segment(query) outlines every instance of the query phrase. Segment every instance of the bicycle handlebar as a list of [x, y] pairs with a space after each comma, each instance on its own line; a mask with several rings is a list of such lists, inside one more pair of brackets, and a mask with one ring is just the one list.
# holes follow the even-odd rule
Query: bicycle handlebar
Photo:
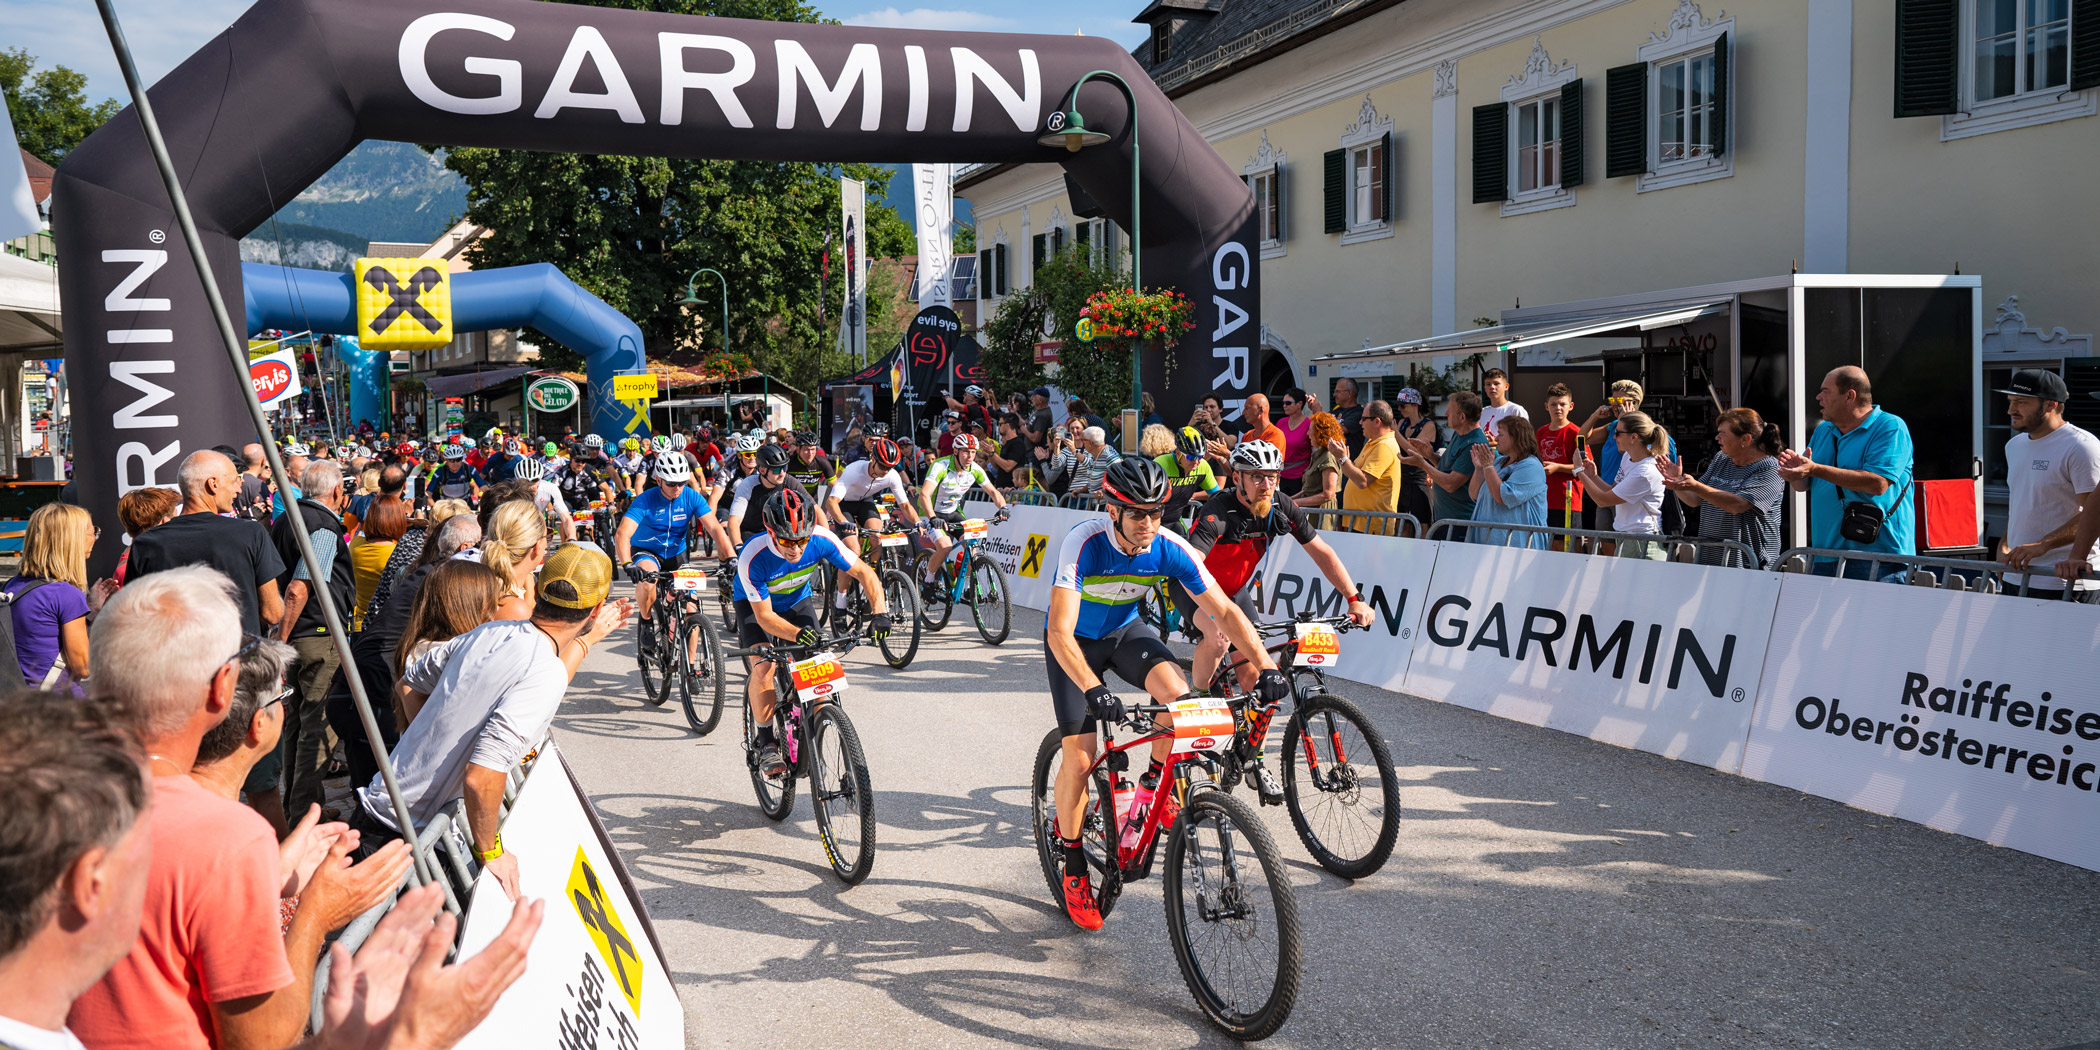
[[1335, 627], [1338, 633], [1345, 633], [1352, 630], [1367, 630], [1365, 626], [1357, 624], [1346, 614], [1336, 616], [1320, 617], [1307, 612], [1293, 619], [1266, 623], [1257, 623], [1253, 625], [1258, 634], [1267, 635], [1283, 633], [1293, 630], [1298, 624], [1313, 623], [1322, 623]]
[[825, 639], [813, 645], [790, 642], [760, 643], [753, 646], [724, 650], [723, 657], [756, 657], [769, 660], [803, 658], [825, 651], [834, 651], [842, 656], [869, 640], [865, 634], [855, 634]]

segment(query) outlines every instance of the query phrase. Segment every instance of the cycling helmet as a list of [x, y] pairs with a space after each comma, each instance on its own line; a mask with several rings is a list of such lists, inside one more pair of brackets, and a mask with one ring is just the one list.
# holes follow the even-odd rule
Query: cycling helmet
[[953, 437], [952, 448], [954, 452], [976, 452], [979, 446], [977, 439], [967, 434], [960, 434]]
[[462, 435], [456, 434], [451, 434], [447, 440], [447, 444], [458, 445], [463, 441]]
[[542, 454], [551, 457], [559, 455], [559, 447], [554, 441], [546, 441], [542, 447]]
[[798, 542], [809, 540], [815, 527], [815, 509], [811, 500], [802, 492], [793, 488], [782, 488], [769, 497], [762, 510], [763, 526], [775, 541]]
[[738, 438], [736, 442], [736, 451], [739, 455], [755, 453], [762, 447], [763, 443], [762, 439], [753, 435], [747, 434]]
[[543, 464], [537, 460], [528, 458], [520, 461], [515, 467], [514, 476], [517, 480], [529, 482], [537, 482], [544, 477], [545, 469]]
[[309, 447], [304, 444], [294, 441], [286, 444], [281, 452], [286, 456], [301, 457], [310, 455]]
[[641, 447], [640, 439], [631, 437], [624, 440], [621, 445], [624, 450], [630, 452], [637, 452]]
[[965, 391], [966, 396], [982, 398], [985, 394], [984, 388], [974, 384], [967, 387]]
[[1154, 460], [1138, 456], [1127, 456], [1109, 465], [1101, 480], [1100, 491], [1106, 502], [1112, 505], [1154, 508], [1164, 504], [1171, 496], [1171, 486], [1165, 472]]
[[654, 479], [660, 482], [684, 483], [690, 480], [692, 474], [691, 467], [685, 455], [677, 451], [667, 451], [659, 456], [654, 466], [653, 475]]
[[443, 458], [448, 461], [457, 460], [464, 460], [466, 453], [466, 449], [461, 445], [446, 445], [443, 454]]
[[416, 451], [415, 445], [405, 442], [397, 446], [394, 451], [397, 456], [408, 457], [413, 456]]
[[877, 465], [884, 468], [892, 468], [896, 466], [902, 455], [896, 443], [886, 438], [876, 438], [866, 442], [870, 459]]
[[1182, 427], [1177, 434], [1177, 449], [1181, 455], [1193, 459], [1200, 459], [1204, 454], [1207, 443], [1201, 432], [1194, 427]]
[[675, 440], [668, 435], [655, 435], [651, 442], [655, 451], [659, 453], [672, 450], [676, 447]]
[[880, 423], [871, 423], [866, 427], [864, 432], [866, 436], [871, 438], [880, 437], [887, 437], [890, 432], [890, 428], [888, 424]]
[[374, 450], [367, 446], [361, 445], [354, 448], [354, 454], [359, 457], [369, 458], [374, 455]]
[[818, 434], [812, 430], [801, 430], [794, 432], [794, 439], [798, 445], [810, 446], [815, 447], [820, 441]]
[[474, 438], [463, 438], [461, 441], [461, 447], [468, 449], [472, 449], [478, 446]]
[[779, 445], [765, 445], [758, 449], [757, 458], [757, 465], [760, 470], [777, 470], [784, 469], [788, 466], [790, 459], [788, 451]]
[[597, 450], [602, 448], [604, 444], [604, 439], [597, 434], [593, 433], [586, 436], [583, 441], [585, 447], [592, 450]]
[[1230, 469], [1237, 471], [1274, 472], [1282, 469], [1283, 459], [1279, 450], [1271, 443], [1260, 440], [1249, 440], [1240, 442], [1233, 450], [1229, 461]]

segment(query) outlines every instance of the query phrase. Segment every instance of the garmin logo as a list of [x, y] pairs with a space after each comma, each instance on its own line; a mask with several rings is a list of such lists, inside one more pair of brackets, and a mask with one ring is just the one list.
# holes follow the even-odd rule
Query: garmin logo
[[[172, 328], [144, 327], [149, 319], [135, 315], [171, 312], [171, 299], [137, 294], [170, 259], [167, 250], [157, 249], [107, 249], [100, 252], [100, 261], [129, 267], [117, 275], [103, 305], [111, 327], [103, 332], [112, 357], [120, 347], [174, 343]], [[109, 379], [136, 392], [137, 397], [113, 408], [110, 425], [114, 431], [174, 430], [180, 427], [180, 417], [172, 412], [151, 412], [175, 396], [171, 390], [146, 376], [173, 375], [176, 365], [172, 358], [108, 361]], [[178, 455], [181, 446], [178, 438], [156, 449], [149, 441], [123, 440], [115, 450], [114, 463], [119, 497], [138, 488], [173, 485], [157, 478], [157, 471]]]
[[[1238, 241], [1229, 241], [1216, 250], [1211, 263], [1213, 324], [1211, 336], [1213, 361], [1222, 369], [1212, 379], [1212, 391], [1218, 393], [1229, 418], [1240, 417], [1244, 398], [1225, 398], [1224, 393], [1246, 391], [1250, 382], [1249, 354], [1252, 340], [1258, 333], [1243, 332], [1250, 320], [1250, 312], [1239, 302], [1252, 281], [1253, 266], [1248, 249]], [[1236, 335], [1239, 345], [1232, 345], [1226, 340]]]
[[[631, 125], [650, 121], [628, 71], [653, 66], [660, 92], [653, 112], [657, 123], [678, 127], [690, 117], [689, 100], [719, 112], [732, 128], [755, 128], [744, 89], [758, 74], [761, 52], [743, 39], [715, 34], [662, 32], [655, 34], [654, 53], [620, 55], [596, 26], [575, 27], [545, 91], [531, 110], [536, 119], [554, 119], [571, 109], [609, 111]], [[913, 44], [885, 52], [874, 43], [854, 43], [836, 72], [827, 75], [799, 40], [775, 39], [767, 56], [778, 74], [773, 126], [792, 131], [812, 113], [825, 129], [846, 116], [854, 95], [860, 98], [855, 123], [861, 131], [879, 131], [885, 119], [901, 116], [906, 133], [929, 128], [932, 79], [927, 48]], [[499, 45], [516, 37], [517, 27], [496, 18], [458, 12], [436, 12], [418, 17], [403, 31], [398, 48], [398, 68], [412, 95], [435, 109], [465, 115], [500, 115], [524, 109], [524, 63]], [[1019, 85], [970, 47], [948, 46], [955, 100], [948, 124], [953, 133], [968, 133], [979, 123], [979, 89], [1019, 132], [1034, 132], [1042, 104], [1041, 76], [1036, 53], [1024, 47], [1013, 51]], [[432, 40], [447, 32], [476, 34], [486, 43], [453, 68], [435, 71], [460, 90], [441, 88], [428, 59]], [[885, 95], [885, 65], [895, 74], [900, 58], [905, 89], [901, 101]], [[482, 91], [465, 94], [466, 84], [480, 84]]]
[[1475, 624], [1462, 614], [1472, 611], [1473, 602], [1461, 594], [1445, 594], [1430, 604], [1424, 632], [1431, 643], [1448, 649], [1489, 650], [1506, 659], [1524, 663], [1533, 653], [1548, 666], [1570, 669], [1606, 672], [1615, 680], [1625, 680], [1630, 657], [1638, 656], [1637, 682], [1650, 684], [1667, 656], [1667, 688], [1677, 690], [1688, 668], [1693, 669], [1707, 692], [1717, 699], [1725, 695], [1738, 637], [1728, 633], [1717, 647], [1704, 644], [1690, 628], [1679, 628], [1672, 643], [1665, 647], [1665, 625], [1658, 623], [1642, 625], [1628, 619], [1613, 624], [1579, 613], [1570, 642], [1560, 645], [1569, 628], [1569, 617], [1559, 610], [1533, 606], [1522, 609], [1520, 623], [1513, 625], [1501, 602], [1493, 603]]

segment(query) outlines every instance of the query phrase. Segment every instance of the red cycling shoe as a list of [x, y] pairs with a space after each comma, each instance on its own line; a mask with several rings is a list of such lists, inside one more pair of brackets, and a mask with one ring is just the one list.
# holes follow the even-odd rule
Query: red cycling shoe
[[1103, 919], [1095, 902], [1089, 877], [1083, 874], [1065, 877], [1064, 882], [1065, 909], [1072, 921], [1081, 928], [1090, 931], [1099, 931], [1103, 925]]

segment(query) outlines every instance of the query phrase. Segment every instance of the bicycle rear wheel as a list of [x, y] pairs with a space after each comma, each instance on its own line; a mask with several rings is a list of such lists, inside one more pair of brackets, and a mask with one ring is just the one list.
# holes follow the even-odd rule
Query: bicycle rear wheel
[[[953, 612], [952, 582], [943, 573], [935, 572], [935, 584], [929, 590], [933, 600], [926, 600], [922, 594], [922, 606], [919, 619], [927, 631], [939, 631], [946, 626]], [[919, 551], [911, 566], [911, 576], [917, 580], [923, 580], [932, 567], [933, 551], [928, 549]]]
[[1275, 1033], [1290, 1015], [1302, 979], [1300, 926], [1294, 892], [1272, 839], [1248, 804], [1219, 790], [1195, 792], [1168, 835], [1164, 872], [1167, 920], [1174, 953], [1187, 985], [1208, 1019], [1240, 1041], [1257, 1041]]
[[[1039, 861], [1054, 904], [1062, 910], [1064, 901], [1062, 845], [1056, 828], [1055, 783], [1062, 760], [1062, 734], [1053, 727], [1039, 746], [1031, 780], [1031, 810]], [[1115, 838], [1107, 833], [1106, 801], [1109, 789], [1105, 776], [1097, 776], [1080, 837], [1094, 883], [1097, 906], [1105, 920], [1121, 891], [1121, 873], [1114, 860]]]
[[1300, 838], [1317, 864], [1342, 878], [1359, 879], [1378, 871], [1390, 856], [1396, 842], [1400, 810], [1396, 773], [1384, 742], [1361, 709], [1351, 701], [1331, 694], [1318, 693], [1303, 697], [1286, 726], [1281, 755], [1286, 806]]
[[[743, 717], [746, 763], [760, 810], [769, 820], [778, 821], [784, 819], [791, 810], [795, 791], [795, 777], [793, 767], [777, 778], [767, 778], [759, 767], [753, 715], [750, 702], [746, 699]], [[780, 736], [776, 727], [776, 740]]]
[[921, 632], [919, 603], [913, 578], [902, 571], [889, 568], [882, 573], [883, 587], [892, 624], [891, 634], [878, 644], [887, 662], [894, 669], [903, 669], [911, 663], [919, 647]]
[[719, 724], [725, 699], [726, 675], [722, 642], [710, 619], [701, 613], [691, 613], [681, 618], [676, 654], [680, 662], [678, 684], [685, 717], [693, 730], [704, 737]]
[[814, 710], [809, 734], [811, 786], [810, 793], [820, 835], [834, 873], [848, 885], [856, 885], [868, 876], [874, 859], [876, 828], [870, 779], [859, 737], [846, 713], [835, 703], [824, 703]]
[[995, 562], [980, 553], [971, 557], [969, 566], [970, 578], [966, 585], [966, 594], [978, 632], [987, 644], [999, 645], [1008, 637], [1011, 627], [1011, 599], [1004, 572]]

